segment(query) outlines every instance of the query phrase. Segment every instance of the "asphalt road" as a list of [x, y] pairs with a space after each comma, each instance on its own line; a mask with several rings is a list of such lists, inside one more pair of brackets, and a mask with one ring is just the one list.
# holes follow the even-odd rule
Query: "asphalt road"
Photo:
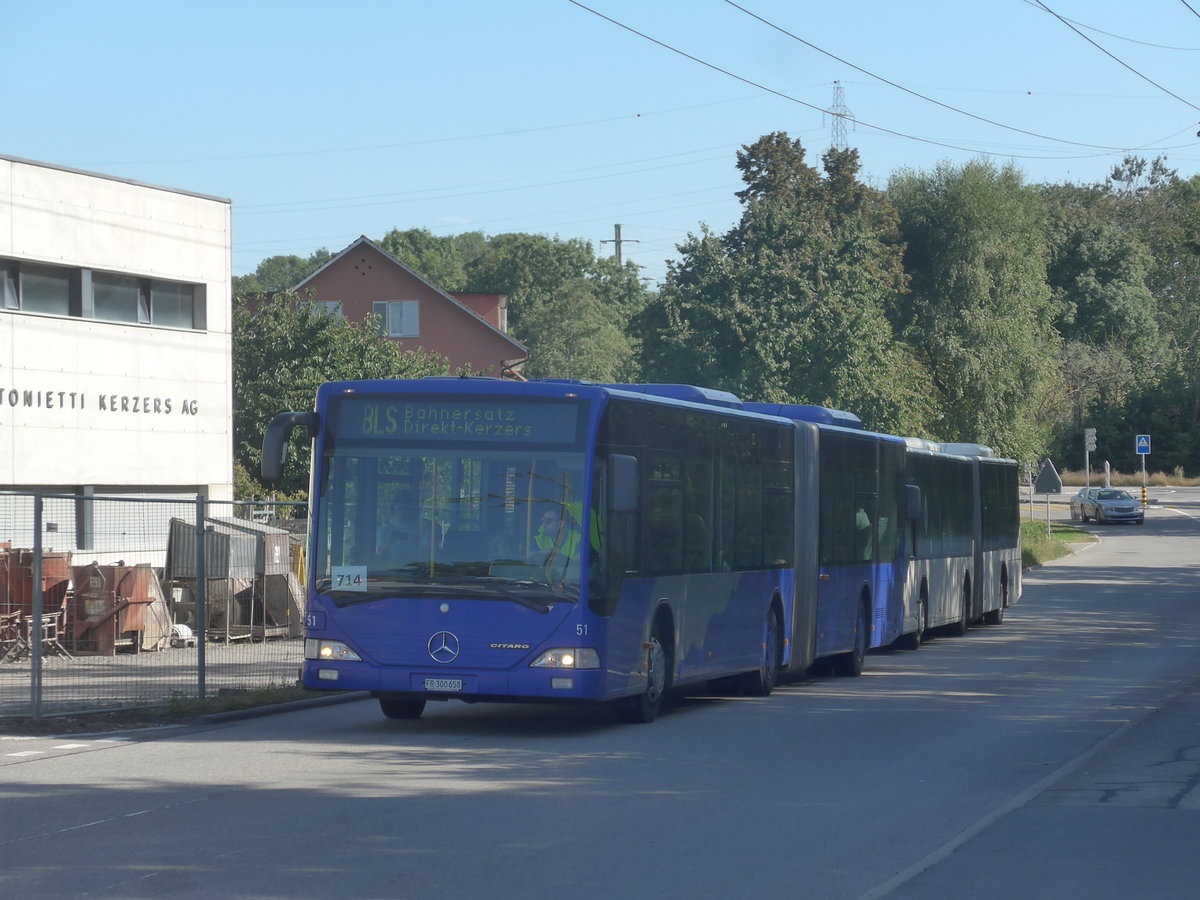
[[1145, 526], [1090, 526], [1101, 541], [1026, 576], [1024, 597], [1002, 626], [973, 629], [964, 639], [938, 638], [916, 652], [871, 655], [863, 678], [792, 683], [765, 699], [707, 696], [684, 699], [649, 726], [621, 725], [606, 711], [514, 706], [436, 705], [417, 723], [390, 722], [370, 700], [226, 724], [118, 736], [0, 740], [0, 897], [484, 898], [741, 897], [1176, 897], [1194, 894], [1200, 825], [1200, 493], [1149, 513]]

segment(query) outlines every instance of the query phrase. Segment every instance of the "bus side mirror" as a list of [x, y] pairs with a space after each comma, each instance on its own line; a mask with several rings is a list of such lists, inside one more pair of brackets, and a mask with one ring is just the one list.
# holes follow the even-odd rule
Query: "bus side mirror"
[[263, 439], [260, 470], [261, 480], [268, 484], [278, 481], [282, 476], [283, 465], [286, 461], [290, 438], [294, 429], [302, 426], [306, 428], [310, 439], [314, 437], [319, 424], [319, 418], [315, 412], [286, 412], [276, 415], [269, 425]]
[[635, 512], [638, 507], [638, 459], [634, 456], [622, 454], [613, 454], [608, 457], [608, 505], [610, 513], [624, 513]]
[[906, 512], [906, 519], [909, 521], [915, 521], [921, 519], [921, 491], [919, 486], [909, 484], [905, 486]]

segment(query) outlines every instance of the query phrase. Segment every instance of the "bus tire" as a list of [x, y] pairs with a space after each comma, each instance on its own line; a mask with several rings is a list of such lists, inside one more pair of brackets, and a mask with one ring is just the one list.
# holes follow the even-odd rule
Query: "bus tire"
[[648, 673], [646, 689], [641, 694], [618, 701], [618, 713], [621, 719], [629, 723], [644, 724], [654, 721], [660, 711], [664, 697], [669, 686], [669, 675], [671, 668], [670, 650], [663, 637], [664, 631], [660, 618], [653, 626], [647, 650]]
[[833, 658], [834, 673], [841, 677], [856, 677], [861, 675], [865, 666], [865, 659], [868, 639], [867, 635], [869, 624], [866, 598], [860, 601], [855, 627], [854, 648]]
[[380, 707], [384, 716], [390, 719], [418, 719], [422, 714], [426, 705], [426, 701], [399, 697], [378, 697]]
[[900, 650], [915, 651], [920, 647], [924, 640], [927, 618], [927, 601], [923, 591], [919, 600], [917, 614], [917, 627], [915, 631], [901, 635], [896, 641], [896, 645]]
[[742, 676], [741, 685], [743, 693], [752, 696], [766, 697], [770, 695], [776, 685], [782, 660], [782, 652], [781, 629], [776, 611], [773, 607], [769, 612], [764, 626], [763, 653], [760, 669]]
[[964, 582], [961, 599], [962, 608], [959, 620], [949, 626], [950, 634], [957, 637], [961, 637], [967, 633], [970, 622], [970, 612], [971, 590], [969, 580]]
[[1008, 599], [1007, 576], [1007, 572], [1003, 572], [1001, 580], [1000, 587], [999, 607], [985, 614], [984, 619], [985, 624], [993, 626], [997, 626], [1003, 624]]

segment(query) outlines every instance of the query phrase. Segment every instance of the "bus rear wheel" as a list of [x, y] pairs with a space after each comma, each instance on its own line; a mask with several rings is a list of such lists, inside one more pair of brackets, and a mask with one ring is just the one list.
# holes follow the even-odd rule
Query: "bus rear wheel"
[[1000, 587], [999, 607], [986, 613], [984, 617], [985, 624], [993, 626], [1000, 625], [1004, 623], [1005, 608], [1008, 602], [1008, 590], [1006, 573], [1002, 576]]
[[964, 636], [968, 631], [970, 620], [971, 591], [969, 582], [964, 582], [961, 598], [962, 607], [959, 620], [951, 625], [949, 629], [950, 634], [957, 637]]
[[670, 653], [665, 643], [661, 624], [657, 621], [653, 627], [646, 654], [647, 664], [647, 686], [641, 694], [619, 701], [618, 714], [624, 721], [632, 723], [648, 723], [654, 721], [660, 710], [668, 687], [670, 666]]
[[380, 707], [384, 716], [390, 719], [418, 719], [422, 714], [426, 705], [426, 701], [406, 698], [390, 697], [378, 697]]
[[753, 696], [765, 697], [770, 695], [776, 685], [782, 657], [782, 642], [780, 636], [781, 630], [776, 612], [773, 608], [768, 614], [764, 627], [763, 652], [762, 662], [759, 669], [742, 676], [741, 688], [744, 693]]
[[867, 644], [867, 633], [869, 625], [866, 599], [859, 604], [855, 629], [853, 649], [837, 656], [833, 659], [834, 674], [843, 677], [856, 677], [861, 675], [864, 669]]
[[917, 612], [917, 630], [901, 635], [896, 641], [896, 646], [902, 650], [915, 651], [920, 647], [924, 640], [927, 618], [927, 602], [923, 593], [919, 600]]

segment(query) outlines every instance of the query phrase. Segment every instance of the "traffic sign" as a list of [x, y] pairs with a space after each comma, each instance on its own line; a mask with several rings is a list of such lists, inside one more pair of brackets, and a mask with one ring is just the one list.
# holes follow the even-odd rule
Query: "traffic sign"
[[1085, 442], [1085, 450], [1090, 451], [1096, 450], [1096, 428], [1087, 428], [1084, 430]]
[[1041, 465], [1041, 469], [1034, 483], [1033, 492], [1037, 494], [1061, 494], [1063, 486], [1061, 478], [1057, 472], [1052, 461], [1048, 457]]
[[1151, 452], [1151, 438], [1149, 434], [1137, 435], [1136, 440], [1136, 453], [1140, 455], [1149, 455]]

